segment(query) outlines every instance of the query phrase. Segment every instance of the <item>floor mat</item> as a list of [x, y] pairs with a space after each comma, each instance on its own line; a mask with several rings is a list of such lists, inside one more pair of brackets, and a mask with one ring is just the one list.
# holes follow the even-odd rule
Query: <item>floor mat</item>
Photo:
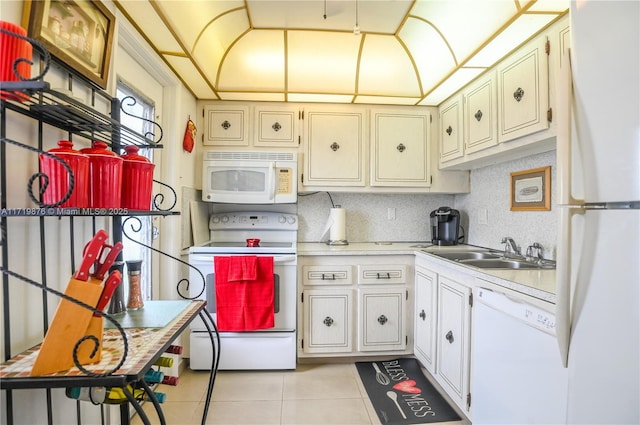
[[416, 360], [412, 358], [403, 358], [395, 360], [374, 362], [356, 362], [356, 366], [361, 379], [373, 406], [382, 424], [390, 425], [424, 424], [460, 420], [459, 416], [426, 378]]

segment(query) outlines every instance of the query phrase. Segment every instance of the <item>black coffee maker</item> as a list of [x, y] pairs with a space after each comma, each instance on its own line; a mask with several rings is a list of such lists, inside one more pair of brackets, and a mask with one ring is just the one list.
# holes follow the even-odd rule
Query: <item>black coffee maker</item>
[[430, 213], [431, 233], [431, 242], [435, 245], [457, 245], [459, 240], [460, 215], [458, 210], [453, 209], [449, 207], [441, 207]]

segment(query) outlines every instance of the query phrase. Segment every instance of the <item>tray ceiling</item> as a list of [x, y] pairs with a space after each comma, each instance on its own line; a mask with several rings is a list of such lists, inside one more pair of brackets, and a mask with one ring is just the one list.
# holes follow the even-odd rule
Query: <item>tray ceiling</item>
[[117, 7], [133, 24], [198, 99], [265, 101], [361, 103], [415, 105], [437, 105], [568, 11], [569, 0], [234, 0], [114, 0]]

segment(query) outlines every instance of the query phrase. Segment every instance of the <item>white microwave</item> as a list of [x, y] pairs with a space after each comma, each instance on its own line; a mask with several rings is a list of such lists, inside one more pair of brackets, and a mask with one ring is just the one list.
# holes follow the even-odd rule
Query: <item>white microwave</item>
[[264, 204], [297, 203], [297, 158], [294, 152], [230, 151], [205, 151], [203, 157], [203, 167], [202, 200], [208, 202], [243, 204]]

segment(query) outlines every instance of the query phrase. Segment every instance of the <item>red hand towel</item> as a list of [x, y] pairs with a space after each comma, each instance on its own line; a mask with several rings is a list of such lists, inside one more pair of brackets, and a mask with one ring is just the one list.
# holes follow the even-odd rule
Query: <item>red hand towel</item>
[[257, 263], [258, 265], [257, 256], [233, 256], [229, 258], [229, 268], [227, 280], [231, 282], [234, 281], [245, 281], [256, 280], [258, 276], [257, 273]]
[[255, 280], [229, 281], [229, 276], [231, 257], [221, 256], [215, 256], [214, 261], [216, 300], [216, 320], [219, 331], [247, 331], [270, 328], [274, 327], [275, 320], [274, 315], [274, 290], [273, 257], [257, 257], [257, 274]]

